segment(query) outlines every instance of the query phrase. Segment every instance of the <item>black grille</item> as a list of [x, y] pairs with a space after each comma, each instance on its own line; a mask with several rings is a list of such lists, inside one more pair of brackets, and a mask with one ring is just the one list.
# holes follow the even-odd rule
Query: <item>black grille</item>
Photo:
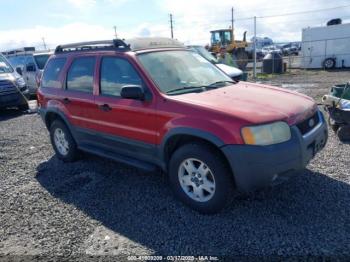
[[314, 115], [299, 123], [297, 126], [302, 134], [303, 135], [307, 133], [317, 126], [319, 124], [320, 120], [318, 112], [317, 111]]
[[1, 95], [5, 94], [9, 94], [12, 93], [17, 92], [17, 90], [13, 82], [8, 80], [0, 80], [0, 93]]

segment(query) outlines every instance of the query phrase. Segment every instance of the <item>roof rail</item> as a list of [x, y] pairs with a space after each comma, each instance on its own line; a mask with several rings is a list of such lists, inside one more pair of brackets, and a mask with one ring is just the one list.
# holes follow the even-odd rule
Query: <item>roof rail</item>
[[119, 39], [115, 39], [113, 40], [93, 41], [87, 42], [83, 42], [70, 44], [62, 45], [57, 46], [55, 50], [55, 54], [60, 53], [66, 52], [83, 51], [99, 49], [116, 49], [124, 51], [129, 51], [130, 49], [130, 45], [126, 44], [123, 40]]
[[23, 47], [21, 48], [14, 49], [12, 50], [8, 50], [1, 52], [2, 54], [6, 56], [15, 55], [29, 54], [35, 52], [35, 47]]

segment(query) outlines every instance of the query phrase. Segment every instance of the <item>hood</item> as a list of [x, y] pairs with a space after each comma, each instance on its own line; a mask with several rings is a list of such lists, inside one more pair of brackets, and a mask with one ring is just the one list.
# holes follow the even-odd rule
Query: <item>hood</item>
[[232, 78], [232, 77], [236, 77], [242, 75], [243, 73], [240, 69], [220, 63], [215, 65], [218, 67], [228, 75]]
[[253, 124], [265, 123], [282, 120], [287, 122], [290, 125], [297, 123], [316, 112], [317, 106], [312, 98], [306, 96], [299, 93], [280, 88], [264, 85], [243, 82], [237, 84], [215, 89], [200, 93], [190, 93], [171, 97], [179, 101], [205, 107], [210, 110], [217, 111], [228, 114]]

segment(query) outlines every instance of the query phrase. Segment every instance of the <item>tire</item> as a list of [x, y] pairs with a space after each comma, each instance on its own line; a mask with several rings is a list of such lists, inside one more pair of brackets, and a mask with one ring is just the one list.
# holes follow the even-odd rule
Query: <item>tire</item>
[[323, 65], [325, 69], [331, 69], [335, 68], [336, 64], [336, 60], [333, 58], [328, 58], [324, 60]]
[[[170, 159], [168, 172], [171, 185], [172, 188], [176, 197], [188, 206], [197, 211], [204, 214], [211, 214], [219, 212], [227, 203], [230, 195], [233, 191], [233, 187], [232, 174], [221, 156], [209, 146], [198, 144], [186, 144], [175, 151]], [[186, 170], [191, 170], [191, 167], [196, 167], [191, 174]], [[202, 197], [196, 197], [197, 192], [201, 192], [197, 195], [202, 195]], [[199, 174], [203, 175], [198, 179]], [[204, 187], [208, 188], [208, 191], [203, 188]]]
[[243, 48], [239, 48], [233, 52], [233, 58], [236, 62], [236, 63], [240, 69], [244, 71], [248, 63], [248, 53]]
[[71, 162], [75, 161], [78, 157], [79, 156], [79, 152], [77, 148], [77, 145], [69, 130], [65, 124], [60, 120], [56, 120], [51, 124], [50, 129], [50, 136], [51, 142], [57, 157], [61, 160], [65, 162]]
[[337, 125], [335, 121], [330, 118], [332, 117], [328, 117], [328, 123], [331, 129], [336, 133], [338, 130], [340, 126], [338, 123]]
[[25, 111], [29, 110], [29, 107], [28, 103], [24, 103], [26, 104], [19, 105], [18, 108], [20, 111]]
[[338, 129], [337, 134], [338, 137], [341, 142], [350, 142], [350, 125], [346, 125], [348, 126], [343, 126]]

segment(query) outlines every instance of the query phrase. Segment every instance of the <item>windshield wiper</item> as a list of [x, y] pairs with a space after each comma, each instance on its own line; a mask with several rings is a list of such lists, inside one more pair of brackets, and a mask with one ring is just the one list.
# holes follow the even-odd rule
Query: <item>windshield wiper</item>
[[232, 81], [224, 80], [226, 81], [218, 81], [211, 84], [205, 87], [213, 87], [220, 84], [224, 84], [228, 83], [235, 84], [238, 82]]
[[184, 90], [188, 90], [193, 89], [193, 90], [200, 89], [203, 91], [206, 86], [184, 86], [184, 87], [173, 89], [166, 92], [167, 94], [175, 92]]
[[220, 87], [215, 85], [229, 83], [236, 84], [236, 82], [234, 81], [230, 81], [226, 80], [224, 81], [218, 81], [213, 83], [209, 85], [193, 86], [186, 86], [179, 88], [173, 89], [166, 92], [167, 94], [179, 91], [186, 90], [195, 89], [193, 90], [200, 89], [203, 91], [204, 91], [208, 89], [212, 89]]

